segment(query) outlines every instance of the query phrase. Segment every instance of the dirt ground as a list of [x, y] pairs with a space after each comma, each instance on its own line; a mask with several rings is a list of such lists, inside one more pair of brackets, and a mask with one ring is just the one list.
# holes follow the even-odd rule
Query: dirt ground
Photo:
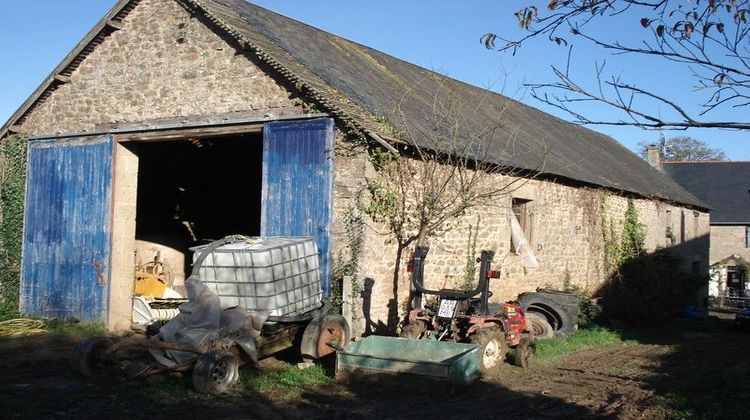
[[[163, 384], [110, 378], [96, 382], [82, 378], [69, 367], [67, 359], [77, 338], [45, 336], [0, 341], [0, 418], [262, 418], [277, 419], [304, 418], [334, 419], [363, 418], [544, 418], [665, 418], [664, 395], [688, 395], [695, 386], [723, 369], [738, 365], [747, 366], [750, 333], [734, 330], [728, 317], [714, 314], [709, 320], [696, 321], [683, 331], [666, 331], [662, 334], [633, 334], [634, 344], [593, 348], [524, 370], [506, 364], [496, 375], [464, 389], [452, 390], [446, 385], [402, 376], [387, 378], [366, 378], [348, 383], [318, 386], [290, 395], [282, 389], [273, 389], [264, 393], [237, 393], [216, 397], [201, 396], [172, 380]], [[285, 362], [273, 359], [262, 361], [259, 369], [276, 369]], [[729, 389], [715, 389], [716, 395], [728, 393]]]

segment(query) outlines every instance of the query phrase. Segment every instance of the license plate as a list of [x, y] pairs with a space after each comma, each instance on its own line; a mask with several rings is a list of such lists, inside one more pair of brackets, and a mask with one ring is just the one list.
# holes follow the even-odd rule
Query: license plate
[[438, 317], [447, 318], [451, 318], [454, 316], [458, 301], [454, 300], [442, 299], [440, 303], [438, 313]]

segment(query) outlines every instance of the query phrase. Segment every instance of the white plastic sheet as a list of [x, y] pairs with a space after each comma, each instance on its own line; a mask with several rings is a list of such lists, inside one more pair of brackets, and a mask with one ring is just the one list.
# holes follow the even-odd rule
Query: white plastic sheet
[[509, 224], [511, 228], [511, 238], [513, 247], [521, 258], [521, 266], [528, 268], [539, 268], [539, 263], [535, 255], [527, 241], [519, 222], [514, 214], [509, 215]]

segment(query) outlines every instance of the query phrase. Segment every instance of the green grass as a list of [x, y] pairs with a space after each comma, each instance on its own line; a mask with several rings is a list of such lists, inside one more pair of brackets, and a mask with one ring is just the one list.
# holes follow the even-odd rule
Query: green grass
[[750, 417], [747, 407], [750, 406], [750, 361], [722, 369], [718, 369], [711, 375], [704, 377], [677, 393], [672, 392], [658, 398], [657, 405], [669, 418], [677, 418], [720, 419], [728, 418], [741, 419]]
[[323, 368], [319, 365], [315, 365], [301, 369], [294, 365], [290, 365], [277, 370], [265, 372], [253, 371], [249, 369], [245, 369], [241, 370], [240, 380], [237, 389], [262, 393], [275, 390], [284, 390], [291, 396], [299, 395], [303, 391], [311, 387], [329, 384], [333, 382], [332, 378], [327, 376]]
[[89, 323], [75, 323], [67, 321], [53, 320], [44, 320], [45, 329], [50, 333], [48, 334], [64, 336], [99, 336], [108, 334], [103, 323], [99, 322]]
[[631, 343], [629, 340], [623, 340], [619, 334], [603, 327], [595, 325], [590, 325], [580, 329], [567, 338], [555, 338], [544, 340], [540, 340], [536, 342], [537, 348], [536, 358], [540, 361], [550, 361], [563, 356], [575, 353], [588, 348]]

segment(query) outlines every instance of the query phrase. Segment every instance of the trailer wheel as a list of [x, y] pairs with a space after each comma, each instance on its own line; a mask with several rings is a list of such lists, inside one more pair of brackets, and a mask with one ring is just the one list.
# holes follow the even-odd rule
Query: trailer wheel
[[342, 348], [350, 338], [350, 331], [349, 326], [346, 320], [343, 316], [336, 314], [329, 314], [312, 321], [308, 324], [304, 331], [300, 348], [302, 356], [306, 358], [319, 359], [335, 352], [334, 348], [329, 345], [329, 343]]
[[226, 392], [230, 387], [236, 383], [239, 378], [239, 362], [235, 355], [226, 350], [213, 350], [200, 356], [197, 360], [193, 369], [192, 378], [192, 382], [196, 391], [207, 394], [218, 394]]
[[521, 367], [524, 369], [528, 368], [535, 354], [536, 350], [536, 345], [533, 340], [527, 337], [523, 337], [518, 344], [515, 349], [514, 365]]
[[526, 330], [530, 332], [535, 338], [542, 339], [554, 338], [554, 330], [544, 315], [534, 312], [527, 312], [525, 315], [527, 323]]
[[505, 339], [499, 331], [492, 329], [485, 329], [477, 332], [470, 337], [470, 341], [479, 346], [480, 362], [480, 369], [483, 374], [488, 374], [500, 366], [507, 351]]
[[107, 360], [106, 353], [113, 345], [113, 340], [103, 337], [90, 337], [78, 343], [73, 350], [71, 357], [71, 363], [74, 369], [75, 369], [84, 376], [91, 378], [97, 378], [102, 377], [108, 374], [110, 370]]
[[426, 331], [426, 326], [424, 322], [418, 321], [417, 322], [406, 324], [402, 329], [399, 335], [399, 337], [410, 339], [421, 339]]

